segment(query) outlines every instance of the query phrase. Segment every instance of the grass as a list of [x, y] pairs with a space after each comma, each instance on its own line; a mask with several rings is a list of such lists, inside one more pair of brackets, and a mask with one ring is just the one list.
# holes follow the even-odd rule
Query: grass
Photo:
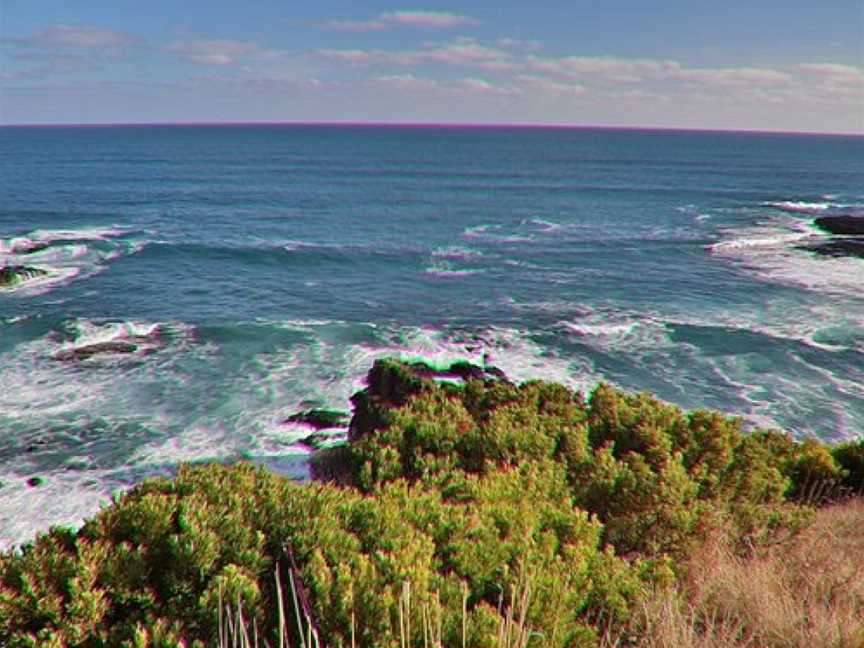
[[686, 576], [671, 589], [657, 592], [643, 603], [632, 626], [607, 637], [606, 646], [635, 646], [649, 648], [864, 648], [864, 499], [853, 499], [818, 510], [811, 524], [797, 536], [771, 547], [758, 555], [742, 556], [731, 550], [729, 541], [722, 538], [708, 544], [689, 559]]
[[[687, 563], [687, 575], [673, 587], [659, 590], [641, 604], [633, 621], [626, 627], [610, 628], [601, 642], [603, 648], [864, 648], [864, 499], [857, 498], [821, 508], [806, 530], [757, 554], [745, 555], [734, 552], [732, 539], [719, 537], [694, 554]], [[400, 623], [400, 648], [461, 648], [443, 644], [441, 628], [442, 606], [437, 596], [419, 603], [413, 598], [410, 582], [405, 582], [398, 603]], [[499, 603], [500, 620], [495, 641], [495, 648], [544, 648], [548, 639], [530, 628], [525, 617], [532, 597], [530, 577], [525, 577], [507, 599]], [[279, 648], [322, 648], [312, 620], [304, 613], [298, 599], [292, 573], [285, 584], [277, 568]], [[277, 648], [259, 637], [256, 627], [246, 622], [239, 605], [224, 605], [218, 648]], [[420, 621], [422, 642], [412, 641], [411, 619]], [[293, 622], [299, 641], [290, 642], [288, 624]]]

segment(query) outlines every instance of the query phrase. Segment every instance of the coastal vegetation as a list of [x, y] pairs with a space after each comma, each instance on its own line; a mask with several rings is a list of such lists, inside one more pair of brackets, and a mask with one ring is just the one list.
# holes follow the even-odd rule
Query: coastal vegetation
[[[151, 479], [131, 489], [76, 531], [58, 528], [0, 556], [0, 646], [121, 646], [130, 648], [192, 646], [261, 645], [343, 646], [550, 647], [585, 646], [830, 646], [860, 648], [864, 642], [864, 507], [858, 498], [864, 485], [864, 440], [831, 446], [765, 429], [743, 433], [741, 419], [703, 410], [686, 413], [647, 394], [631, 394], [601, 383], [588, 396], [541, 380], [514, 385], [499, 370], [460, 363], [443, 368], [386, 359], [374, 363], [364, 390], [355, 394], [347, 443], [318, 450], [312, 461], [313, 482], [300, 485], [249, 464], [182, 466], [174, 479]], [[337, 414], [298, 416], [326, 428]]]

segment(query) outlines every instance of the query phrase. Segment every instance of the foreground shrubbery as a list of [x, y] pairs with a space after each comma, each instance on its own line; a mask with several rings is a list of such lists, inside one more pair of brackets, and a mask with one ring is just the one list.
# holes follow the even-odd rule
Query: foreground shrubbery
[[370, 372], [367, 389], [356, 396], [349, 444], [322, 452], [314, 463], [322, 482], [301, 486], [248, 465], [183, 467], [175, 480], [150, 480], [132, 490], [75, 533], [56, 529], [21, 550], [0, 556], [0, 646], [177, 646], [183, 641], [213, 646], [225, 602], [244, 610], [263, 638], [273, 641], [277, 609], [274, 570], [297, 577], [300, 608], [314, 621], [325, 645], [394, 646], [409, 641], [423, 646], [432, 616], [443, 646], [498, 646], [501, 623], [517, 606], [529, 646], [590, 646], [620, 630], [646, 627], [643, 612], [660, 591], [680, 598], [707, 539], [729, 538], [731, 555], [761, 556], [767, 547], [805, 527], [812, 507], [859, 487], [864, 476], [864, 443], [831, 449], [815, 442], [796, 443], [775, 431], [741, 435], [740, 421], [702, 410], [688, 414], [645, 395], [628, 395], [603, 384], [587, 399], [558, 385], [533, 382], [518, 386], [463, 364], [453, 368], [465, 384], [440, 383], [430, 368], [379, 360]]

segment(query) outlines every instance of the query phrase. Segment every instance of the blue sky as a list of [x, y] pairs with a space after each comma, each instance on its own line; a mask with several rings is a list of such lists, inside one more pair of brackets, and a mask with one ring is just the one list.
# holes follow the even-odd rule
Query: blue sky
[[728, 0], [724, 2], [697, 0], [573, 0], [436, 3], [258, 0], [235, 2], [96, 0], [0, 0], [0, 123], [94, 123], [220, 121], [325, 121], [518, 123], [851, 132], [864, 132], [864, 4], [859, 0]]

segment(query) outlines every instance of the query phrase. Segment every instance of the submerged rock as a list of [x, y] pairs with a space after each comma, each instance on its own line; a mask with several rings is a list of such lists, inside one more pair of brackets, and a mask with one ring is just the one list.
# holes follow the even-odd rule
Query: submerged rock
[[312, 409], [295, 413], [284, 420], [282, 424], [289, 423], [299, 423], [308, 425], [317, 430], [344, 427], [348, 424], [349, 413], [343, 411], [324, 409]]
[[10, 287], [18, 285], [28, 280], [46, 276], [48, 273], [44, 270], [34, 267], [22, 265], [14, 265], [10, 266], [3, 266], [0, 270], [0, 287]]
[[78, 361], [88, 359], [96, 355], [105, 354], [130, 354], [138, 351], [138, 345], [125, 341], [113, 340], [115, 341], [100, 342], [70, 349], [57, 353], [54, 358], [61, 361]]
[[37, 476], [28, 479], [26, 483], [30, 487], [37, 487], [43, 485], [45, 481], [44, 478]]
[[814, 224], [821, 229], [835, 235], [857, 235], [864, 236], [864, 216], [842, 215], [836, 215], [832, 216], [825, 216], [814, 219]]

